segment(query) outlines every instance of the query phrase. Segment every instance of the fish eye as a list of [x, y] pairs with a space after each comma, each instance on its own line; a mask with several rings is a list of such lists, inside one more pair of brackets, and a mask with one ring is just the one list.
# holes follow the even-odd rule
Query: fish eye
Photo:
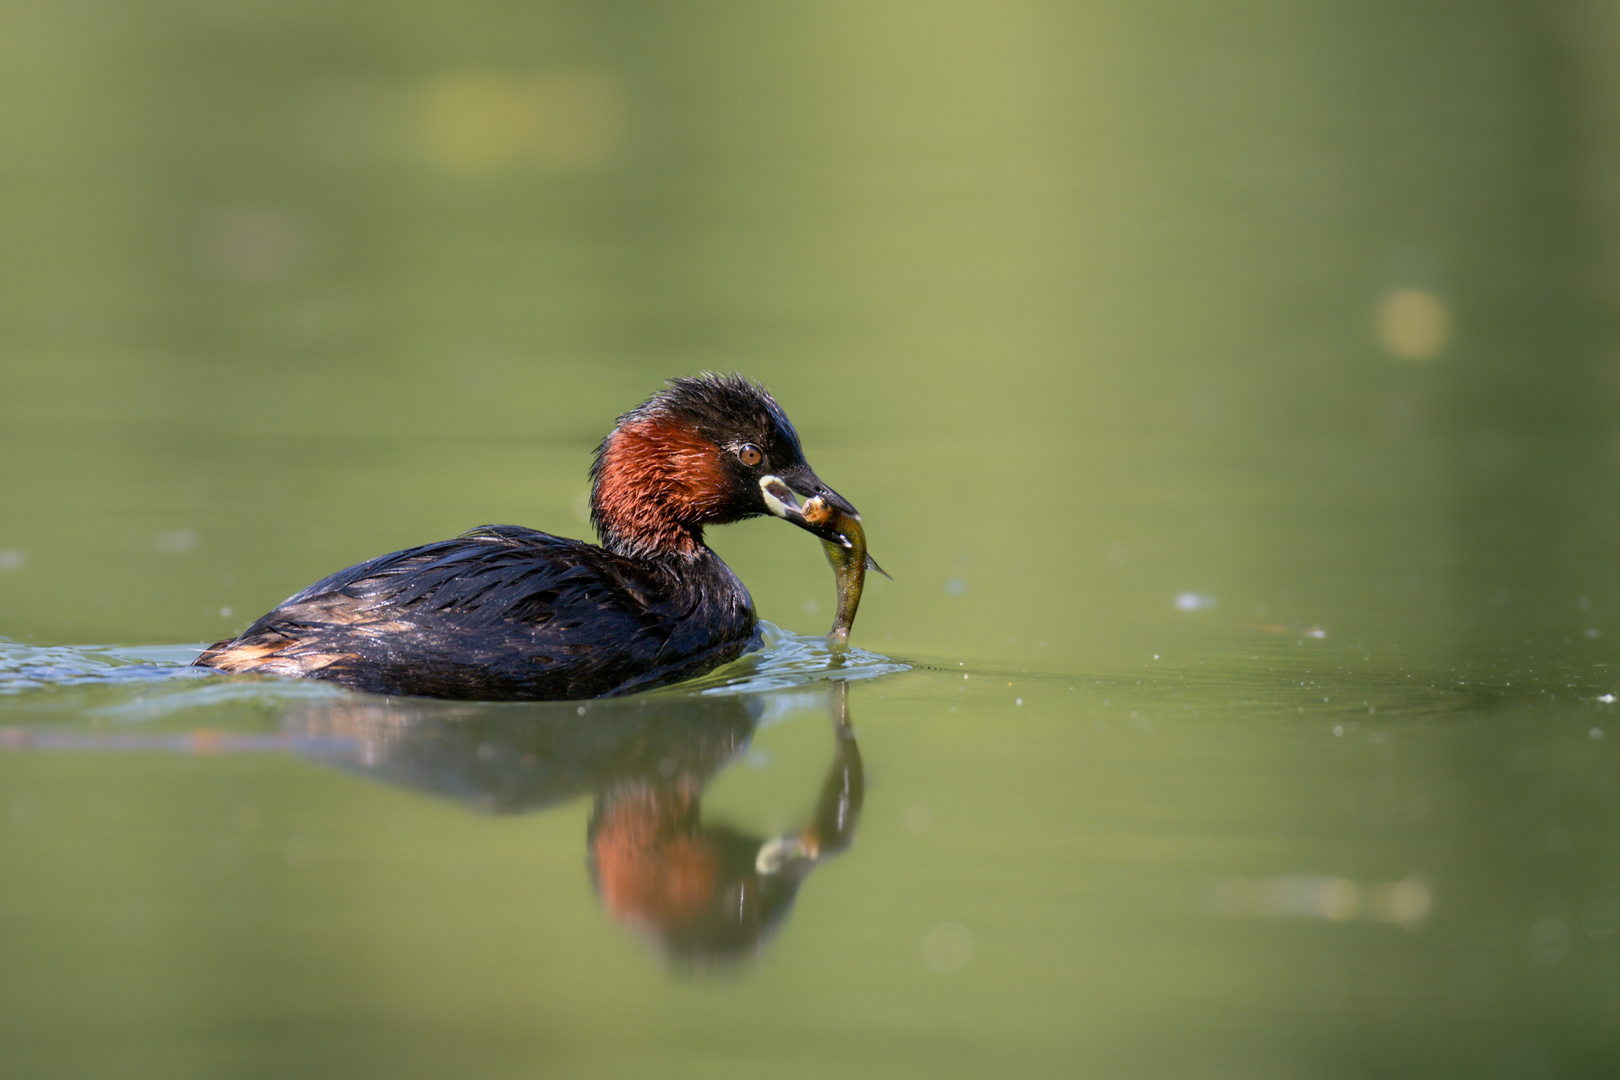
[[750, 468], [758, 466], [764, 459], [764, 454], [758, 447], [752, 444], [744, 444], [735, 451], [740, 462]]

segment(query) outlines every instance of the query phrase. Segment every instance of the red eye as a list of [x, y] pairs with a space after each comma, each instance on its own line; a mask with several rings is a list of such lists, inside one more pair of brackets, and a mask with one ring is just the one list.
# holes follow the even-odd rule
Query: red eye
[[750, 468], [757, 466], [765, 459], [761, 450], [752, 444], [745, 444], [738, 448], [736, 452], [741, 463]]

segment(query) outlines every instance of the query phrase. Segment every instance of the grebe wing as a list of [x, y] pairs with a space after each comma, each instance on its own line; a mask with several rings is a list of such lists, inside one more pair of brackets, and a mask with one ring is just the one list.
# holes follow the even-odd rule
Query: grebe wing
[[484, 526], [453, 539], [419, 546], [369, 560], [327, 577], [286, 600], [271, 615], [294, 617], [303, 612], [323, 619], [343, 613], [354, 619], [369, 614], [386, 618], [408, 614], [444, 616], [467, 626], [514, 620], [543, 624], [563, 608], [612, 594], [614, 606], [644, 607], [654, 585], [643, 570], [593, 545], [516, 526]]
[[674, 633], [686, 623], [693, 602], [671, 595], [651, 570], [589, 544], [515, 526], [488, 526], [452, 539], [388, 554], [340, 571], [289, 598], [234, 639], [206, 650], [196, 663], [228, 671], [325, 677], [362, 690], [462, 698], [588, 697], [610, 692], [660, 663]]

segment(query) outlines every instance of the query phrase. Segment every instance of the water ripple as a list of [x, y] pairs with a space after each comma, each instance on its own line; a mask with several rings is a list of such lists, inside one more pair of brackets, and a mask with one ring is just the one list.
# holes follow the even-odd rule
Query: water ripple
[[0, 638], [0, 694], [11, 694], [52, 686], [156, 681], [177, 679], [208, 678], [211, 672], [186, 666], [203, 650], [201, 645], [141, 646], [32, 646]]
[[909, 665], [863, 649], [848, 646], [834, 647], [827, 637], [794, 634], [766, 622], [760, 622], [765, 647], [700, 678], [679, 685], [677, 691], [697, 691], [706, 695], [748, 693], [805, 687], [827, 680], [852, 681], [868, 679], [909, 670]]
[[[13, 704], [128, 722], [143, 722], [184, 710], [234, 703], [273, 704], [292, 698], [350, 694], [332, 683], [261, 676], [231, 677], [189, 665], [203, 647], [199, 645], [110, 646], [36, 646], [0, 639], [0, 695], [11, 695]], [[703, 677], [658, 692], [665, 694], [729, 695], [812, 687], [827, 680], [862, 680], [909, 669], [907, 665], [858, 648], [834, 648], [825, 637], [798, 635], [762, 622], [763, 648]], [[114, 693], [88, 701], [77, 695], [57, 700], [50, 691], [66, 687], [106, 688]]]

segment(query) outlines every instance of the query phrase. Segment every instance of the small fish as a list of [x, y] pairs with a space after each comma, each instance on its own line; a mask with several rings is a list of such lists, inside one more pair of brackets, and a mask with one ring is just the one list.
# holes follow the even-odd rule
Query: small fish
[[861, 599], [866, 570], [870, 569], [889, 577], [867, 552], [865, 535], [859, 517], [847, 514], [815, 496], [803, 504], [802, 511], [806, 520], [819, 527], [831, 521], [838, 534], [838, 540], [822, 540], [828, 560], [834, 571], [838, 590], [838, 599], [835, 621], [828, 635], [836, 642], [846, 642]]

